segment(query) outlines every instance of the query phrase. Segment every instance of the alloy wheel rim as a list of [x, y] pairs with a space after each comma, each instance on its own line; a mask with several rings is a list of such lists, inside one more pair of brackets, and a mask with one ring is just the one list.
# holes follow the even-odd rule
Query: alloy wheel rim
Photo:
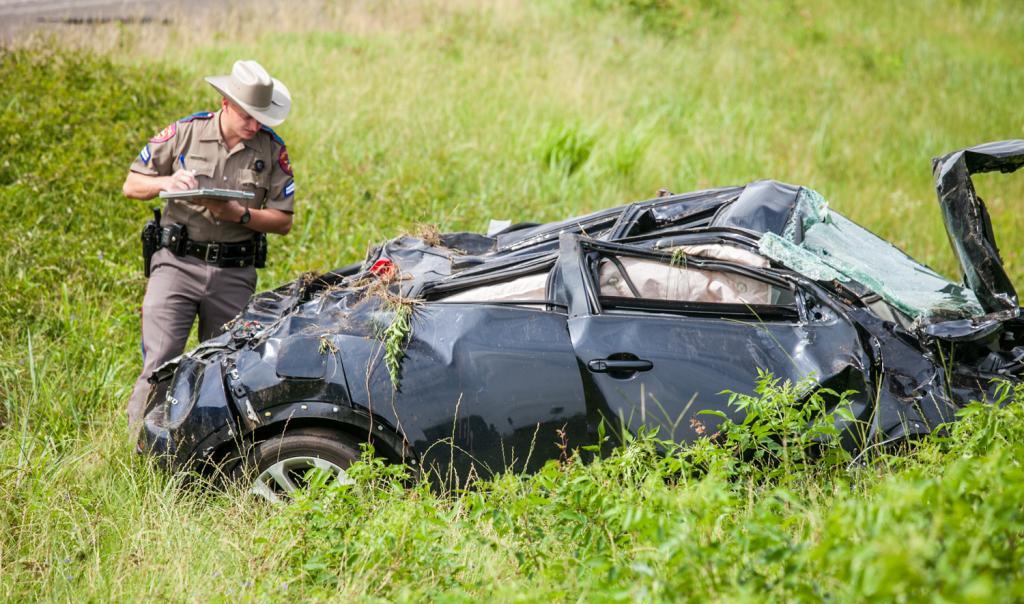
[[354, 482], [340, 466], [321, 458], [308, 456], [298, 456], [279, 460], [261, 473], [254, 482], [250, 492], [272, 503], [280, 503], [287, 500], [293, 492], [306, 486], [305, 476], [308, 471], [315, 468], [335, 476], [333, 482], [340, 484], [353, 484]]

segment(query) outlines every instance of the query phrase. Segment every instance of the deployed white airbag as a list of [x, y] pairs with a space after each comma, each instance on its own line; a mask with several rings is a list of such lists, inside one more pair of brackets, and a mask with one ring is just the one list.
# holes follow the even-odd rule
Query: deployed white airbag
[[[655, 260], [627, 257], [618, 257], [619, 262], [641, 298], [695, 302], [745, 304], [773, 304], [771, 285], [732, 272], [710, 271], [686, 266], [685, 257], [675, 264], [668, 264]], [[726, 261], [753, 267], [768, 267], [768, 260], [755, 253], [737, 247], [714, 244], [676, 247], [686, 255]], [[599, 286], [601, 296], [635, 297], [619, 267], [612, 260], [602, 259], [599, 265]]]
[[548, 273], [544, 272], [519, 277], [510, 281], [480, 286], [459, 292], [443, 298], [443, 301], [467, 302], [532, 301], [530, 300], [542, 301], [546, 299], [546, 285]]

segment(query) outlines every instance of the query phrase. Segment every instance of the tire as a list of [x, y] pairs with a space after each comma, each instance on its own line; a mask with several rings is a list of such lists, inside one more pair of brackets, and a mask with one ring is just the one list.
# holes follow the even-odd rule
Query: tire
[[233, 473], [236, 479], [249, 485], [252, 493], [274, 503], [286, 500], [293, 491], [306, 485], [308, 471], [317, 467], [334, 475], [339, 483], [351, 482], [345, 471], [360, 455], [357, 445], [350, 436], [325, 428], [304, 427], [292, 429], [255, 444], [250, 450], [245, 460], [237, 465]]

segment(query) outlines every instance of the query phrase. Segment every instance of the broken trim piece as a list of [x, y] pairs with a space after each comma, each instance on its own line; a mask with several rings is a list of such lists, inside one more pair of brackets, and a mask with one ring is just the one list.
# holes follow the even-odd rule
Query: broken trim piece
[[1007, 140], [980, 145], [951, 153], [933, 160], [933, 171], [938, 198], [951, 246], [961, 265], [964, 282], [975, 294], [986, 313], [1007, 312], [1014, 318], [1019, 312], [1018, 294], [1005, 271], [995, 240], [989, 215], [983, 202], [976, 192], [971, 174], [998, 171], [1005, 173], [1014, 172], [1024, 164], [1024, 140]]

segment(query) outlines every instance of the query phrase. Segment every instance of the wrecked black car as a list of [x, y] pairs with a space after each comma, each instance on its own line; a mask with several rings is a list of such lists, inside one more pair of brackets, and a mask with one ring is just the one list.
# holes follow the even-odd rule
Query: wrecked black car
[[945, 155], [932, 162], [939, 202], [953, 248], [963, 270], [963, 283], [953, 283], [830, 208], [821, 195], [809, 188], [770, 181], [656, 198], [546, 225], [518, 224], [491, 235], [429, 232], [396, 238], [372, 250], [363, 263], [321, 275], [306, 275], [278, 289], [256, 295], [226, 333], [173, 360], [155, 373], [140, 446], [174, 467], [219, 468], [233, 474], [252, 468], [255, 491], [271, 500], [294, 489], [311, 465], [343, 474], [367, 440], [387, 460], [459, 480], [505, 470], [530, 471], [568, 450], [595, 442], [602, 419], [629, 431], [656, 430], [661, 437], [690, 442], [721, 419], [696, 413], [712, 409], [739, 420], [724, 391], [751, 392], [759, 369], [837, 392], [854, 391], [842, 427], [851, 450], [923, 435], [949, 420], [969, 401], [991, 398], [998, 378], [1017, 381], [1024, 371], [1024, 332], [1017, 295], [1003, 268], [986, 210], [972, 183], [971, 173], [1016, 170], [1024, 161], [1024, 140], [986, 144]]

